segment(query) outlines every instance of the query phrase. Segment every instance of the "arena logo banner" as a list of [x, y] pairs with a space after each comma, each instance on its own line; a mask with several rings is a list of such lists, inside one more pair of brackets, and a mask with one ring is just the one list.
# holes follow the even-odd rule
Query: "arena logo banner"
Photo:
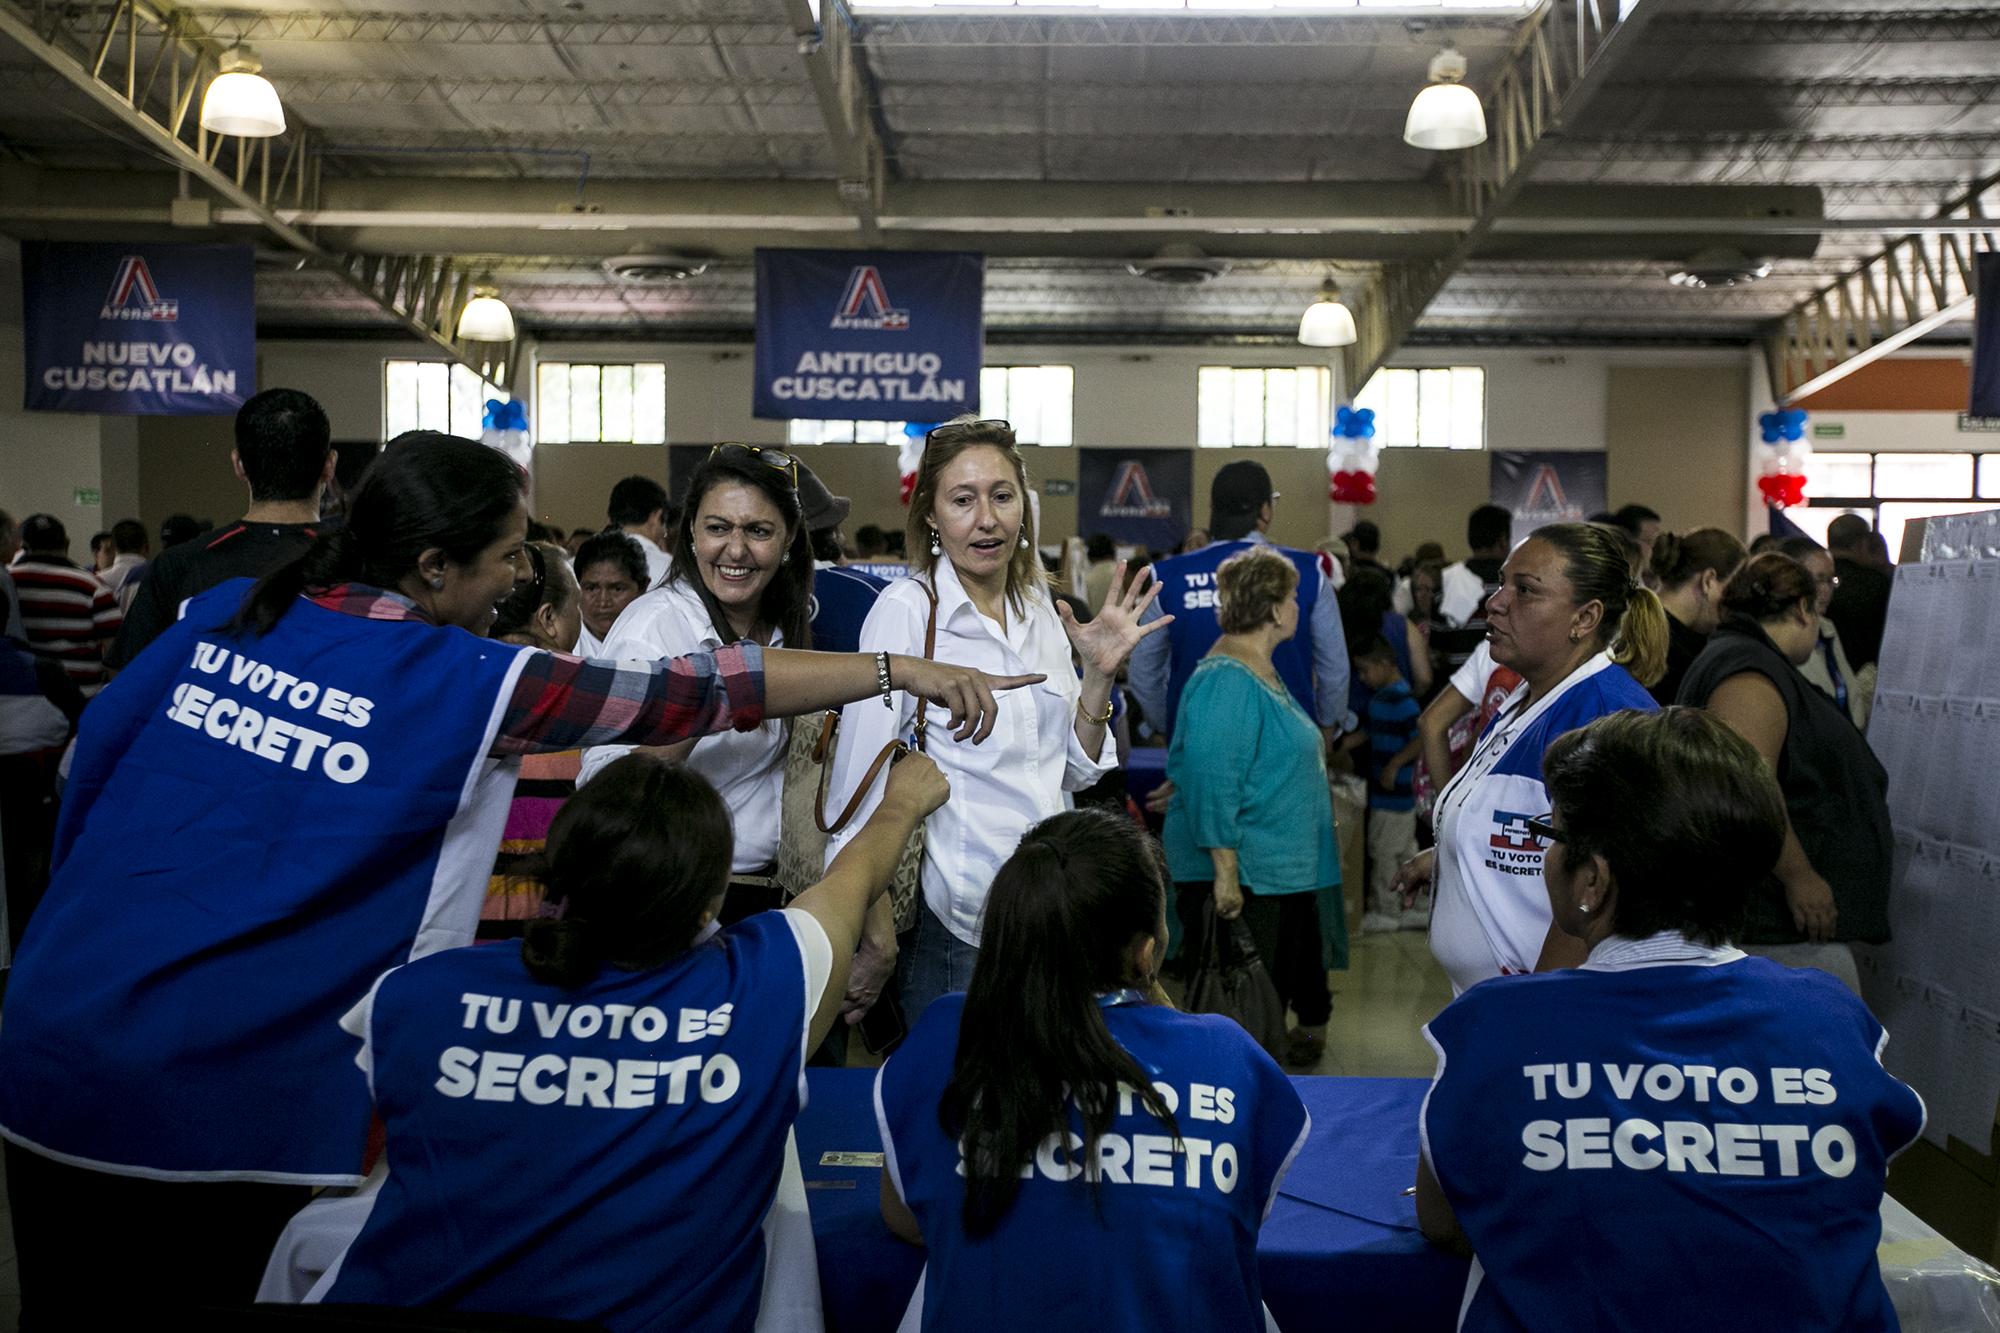
[[1512, 512], [1512, 542], [1519, 543], [1539, 527], [1558, 522], [1578, 522], [1607, 509], [1606, 456], [1603, 451], [1540, 451], [1532, 452], [1494, 452], [1490, 459], [1490, 500]]
[[1976, 256], [1975, 330], [1971, 383], [1970, 415], [1977, 418], [2000, 418], [2000, 252], [1983, 252]]
[[913, 253], [759, 248], [756, 252], [756, 335], [754, 415], [760, 418], [941, 421], [978, 408], [983, 348], [983, 255], [963, 252]]
[[1184, 449], [1123, 450], [1088, 448], [1078, 450], [1078, 532], [1086, 537], [1101, 531], [1120, 543], [1137, 545], [1151, 550], [1171, 552], [1184, 540], [1191, 526], [1193, 484], [1191, 451]]
[[23, 243], [26, 409], [131, 415], [233, 414], [255, 390], [254, 252], [250, 246], [159, 245], [31, 242]]

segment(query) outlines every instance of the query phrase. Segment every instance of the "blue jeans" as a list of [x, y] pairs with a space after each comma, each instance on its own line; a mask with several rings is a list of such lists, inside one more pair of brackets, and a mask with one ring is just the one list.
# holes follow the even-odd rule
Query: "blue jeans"
[[925, 903], [919, 903], [917, 924], [899, 942], [897, 981], [907, 1024], [914, 1027], [925, 1007], [944, 994], [967, 990], [979, 951], [950, 932]]

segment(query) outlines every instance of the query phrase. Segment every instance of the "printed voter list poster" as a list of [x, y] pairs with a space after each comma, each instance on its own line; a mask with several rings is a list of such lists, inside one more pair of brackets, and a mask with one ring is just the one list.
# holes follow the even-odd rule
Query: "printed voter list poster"
[[25, 408], [128, 415], [233, 414], [255, 390], [254, 260], [250, 246], [104, 244], [24, 242]]
[[1172, 552], [1184, 540], [1191, 526], [1193, 484], [1192, 451], [1185, 449], [1126, 449], [1083, 448], [1078, 450], [1078, 533], [1086, 537], [1102, 531], [1119, 543]]
[[761, 249], [756, 250], [756, 328], [754, 413], [756, 417], [939, 422], [978, 408], [980, 372], [983, 360], [983, 255], [964, 252], [915, 253], [835, 250]]
[[1536, 529], [1551, 523], [1584, 521], [1589, 515], [1607, 510], [1606, 454], [1601, 451], [1540, 451], [1532, 452], [1493, 452], [1490, 465], [1490, 501], [1510, 510], [1513, 515], [1511, 541], [1517, 545]]

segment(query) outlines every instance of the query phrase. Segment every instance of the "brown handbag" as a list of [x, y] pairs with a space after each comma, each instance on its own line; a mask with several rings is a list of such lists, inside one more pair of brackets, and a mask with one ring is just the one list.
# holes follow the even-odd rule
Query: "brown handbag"
[[[892, 739], [872, 760], [844, 809], [830, 822], [824, 809], [841, 712], [831, 709], [823, 715], [821, 731], [813, 749], [813, 759], [820, 769], [814, 804], [814, 822], [822, 833], [835, 834], [847, 827], [876, 780], [904, 744]], [[924, 826], [919, 824], [906, 845], [890, 884], [897, 931], [904, 932], [914, 926], [921, 895], [921, 873], [924, 845]], [[934, 656], [938, 609], [935, 591], [928, 582], [921, 582], [929, 602], [923, 656], [928, 660]], [[914, 723], [912, 749], [925, 751], [928, 700], [919, 696]]]

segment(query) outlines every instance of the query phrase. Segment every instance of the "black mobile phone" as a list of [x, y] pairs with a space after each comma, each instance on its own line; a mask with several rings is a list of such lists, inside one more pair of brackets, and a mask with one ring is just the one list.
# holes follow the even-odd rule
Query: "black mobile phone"
[[862, 1043], [869, 1054], [886, 1059], [907, 1035], [907, 1022], [900, 1000], [892, 989], [884, 992], [870, 1008], [857, 1026]]

